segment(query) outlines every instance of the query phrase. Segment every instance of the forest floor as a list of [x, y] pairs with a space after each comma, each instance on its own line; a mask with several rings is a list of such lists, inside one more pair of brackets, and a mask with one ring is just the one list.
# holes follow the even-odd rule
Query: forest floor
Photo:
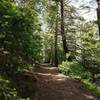
[[43, 65], [37, 69], [36, 74], [38, 79], [37, 83], [38, 89], [37, 96], [33, 99], [36, 100], [100, 100], [96, 98], [89, 92], [89, 91], [83, 88], [81, 82], [78, 80], [73, 79], [69, 77], [59, 73], [58, 69], [55, 67], [50, 66], [46, 65]]

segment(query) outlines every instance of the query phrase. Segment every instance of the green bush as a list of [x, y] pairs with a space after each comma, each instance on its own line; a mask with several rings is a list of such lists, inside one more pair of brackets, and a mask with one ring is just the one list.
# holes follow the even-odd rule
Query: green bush
[[4, 75], [9, 77], [14, 76], [11, 74], [14, 74], [20, 66], [23, 67], [24, 63], [33, 64], [33, 60], [40, 60], [41, 56], [40, 55], [42, 45], [41, 43], [42, 39], [40, 35], [39, 35], [41, 27], [41, 25], [39, 21], [38, 20], [38, 16], [37, 11], [34, 10], [30, 8], [24, 7], [26, 8], [20, 8], [18, 9], [15, 2], [10, 0], [0, 0], [0, 74], [4, 74]]
[[92, 76], [90, 72], [86, 71], [86, 69], [77, 62], [75, 61], [71, 62], [65, 61], [64, 63], [63, 61], [61, 65], [59, 65], [59, 71], [66, 75], [72, 76], [73, 78], [86, 79], [91, 80], [92, 78], [91, 79]]
[[12, 88], [14, 87], [12, 86], [10, 81], [8, 80], [6, 80], [0, 76], [0, 100], [18, 100], [18, 96], [17, 95], [16, 89]]
[[96, 84], [94, 84], [87, 80], [82, 80], [82, 82], [83, 86], [89, 90], [96, 96], [100, 98], [100, 87], [95, 85]]

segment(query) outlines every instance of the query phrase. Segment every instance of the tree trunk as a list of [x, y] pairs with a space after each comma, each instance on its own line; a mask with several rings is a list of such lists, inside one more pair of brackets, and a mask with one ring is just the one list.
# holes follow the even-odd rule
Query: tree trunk
[[56, 21], [55, 34], [55, 66], [58, 67], [58, 55], [57, 50], [58, 38], [58, 3], [56, 1], [57, 9], [57, 16]]
[[99, 36], [100, 39], [100, 8], [97, 9], [97, 14], [98, 24]]
[[54, 65], [54, 55], [53, 57], [54, 53], [54, 48], [52, 47], [54, 47], [53, 43], [53, 39], [52, 38], [51, 49], [50, 60], [50, 64], [53, 65]]
[[100, 0], [96, 0], [97, 2], [98, 7], [97, 10], [97, 16], [98, 24], [99, 36], [99, 40], [100, 38]]
[[63, 47], [64, 51], [65, 54], [69, 52], [68, 49], [66, 42], [66, 36], [64, 32], [65, 32], [64, 29], [64, 2], [65, 1], [61, 0], [60, 1], [61, 6], [60, 4], [61, 8], [61, 34], [63, 43]]

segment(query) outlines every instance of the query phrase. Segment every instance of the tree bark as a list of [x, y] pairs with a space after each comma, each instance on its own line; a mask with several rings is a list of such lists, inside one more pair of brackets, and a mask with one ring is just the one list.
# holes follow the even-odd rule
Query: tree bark
[[58, 67], [58, 55], [57, 50], [58, 44], [57, 46], [58, 42], [58, 3], [56, 1], [57, 11], [57, 16], [56, 21], [55, 34], [55, 66]]
[[100, 8], [97, 8], [97, 15], [98, 25], [99, 35], [99, 39], [100, 37]]
[[64, 51], [65, 54], [69, 52], [67, 45], [65, 32], [64, 27], [64, 2], [65, 1], [61, 0], [60, 1], [61, 6], [60, 4], [61, 8], [61, 34], [63, 43], [63, 47]]

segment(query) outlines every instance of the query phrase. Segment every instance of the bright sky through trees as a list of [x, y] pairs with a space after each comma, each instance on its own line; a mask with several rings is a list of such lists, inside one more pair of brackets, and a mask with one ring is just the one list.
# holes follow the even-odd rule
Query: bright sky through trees
[[[97, 14], [96, 9], [97, 7], [96, 0], [69, 0], [70, 4], [76, 7], [78, 12], [79, 12], [80, 16], [83, 16], [84, 17], [86, 21], [93, 21], [97, 20]], [[45, 31], [46, 31], [46, 27], [47, 27], [46, 23], [42, 25], [42, 30]], [[44, 22], [43, 21], [43, 23], [44, 23]]]
[[75, 6], [78, 10], [80, 13], [80, 15], [84, 16], [84, 17], [87, 21], [91, 21], [96, 20], [97, 17], [96, 13], [97, 3], [96, 5], [96, 0], [71, 0], [71, 4]]

